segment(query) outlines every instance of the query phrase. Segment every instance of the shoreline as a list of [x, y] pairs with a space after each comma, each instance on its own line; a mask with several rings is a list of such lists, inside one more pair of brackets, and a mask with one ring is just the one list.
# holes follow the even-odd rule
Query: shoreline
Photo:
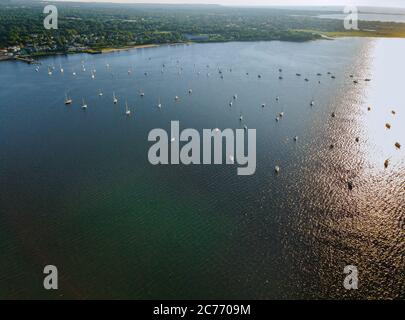
[[137, 45], [121, 47], [113, 48], [115, 47], [105, 48], [99, 50], [101, 54], [108, 53], [124, 51], [127, 51], [133, 49], [137, 49], [152, 48], [159, 47], [162, 45], [160, 44], [147, 44], [143, 45]]
[[[139, 49], [156, 48], [164, 46], [191, 45], [194, 42], [187, 42], [185, 43], [177, 43], [157, 44], [153, 44], [137, 45], [121, 47], [114, 48], [114, 47], [109, 48], [93, 49], [88, 49], [80, 51], [55, 52], [41, 52], [36, 54], [28, 55], [21, 55], [9, 57], [10, 56], [0, 56], [0, 62], [5, 61], [21, 61], [29, 63], [35, 63], [44, 58], [48, 57], [61, 55], [80, 54], [107, 54], [116, 52], [127, 51], [135, 49]], [[30, 62], [27, 60], [32, 60]]]
[[[167, 43], [161, 44], [148, 44], [119, 47], [111, 47], [95, 49], [90, 48], [85, 50], [79, 51], [55, 52], [41, 52], [31, 55], [11, 56], [13, 57], [5, 56], [0, 56], [0, 63], [4, 61], [21, 61], [29, 63], [36, 63], [42, 58], [59, 55], [82, 54], [107, 54], [116, 52], [127, 51], [135, 49], [139, 49], [156, 48], [164, 46], [190, 45], [196, 43], [213, 43], [211, 42], [194, 42], [190, 41], [188, 42]], [[389, 34], [384, 34], [376, 32], [366, 31], [358, 30], [360, 31], [344, 32], [321, 32], [314, 30], [303, 30], [299, 29], [296, 31], [307, 31], [316, 33], [321, 37], [315, 40], [332, 40], [340, 38], [352, 37], [354, 38], [358, 37], [361, 38], [365, 37], [376, 38], [405, 38], [405, 33]], [[217, 43], [224, 43], [231, 42], [233, 41], [213, 41]], [[249, 42], [256, 42], [261, 40], [250, 40]], [[279, 40], [267, 40], [270, 41], [281, 41]], [[32, 62], [28, 62], [28, 60], [32, 60]]]

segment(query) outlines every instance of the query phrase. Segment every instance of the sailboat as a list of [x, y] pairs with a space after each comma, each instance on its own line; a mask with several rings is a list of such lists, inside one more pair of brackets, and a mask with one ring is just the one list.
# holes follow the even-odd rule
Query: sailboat
[[115, 92], [113, 92], [113, 103], [116, 104], [118, 103], [118, 100], [116, 96], [115, 97]]
[[87, 105], [84, 100], [84, 97], [82, 100], [82, 104], [81, 108], [85, 110], [85, 108], [86, 110], [88, 106]]
[[128, 106], [127, 100], [126, 102], [126, 111], [125, 112], [126, 116], [130, 116], [131, 114], [131, 112]]
[[72, 99], [70, 97], [69, 98], [67, 94], [65, 94], [65, 105], [69, 105], [72, 104]]
[[61, 64], [60, 65], [60, 72], [63, 73], [64, 73], [64, 70]]
[[99, 94], [100, 97], [103, 96], [103, 93], [100, 88], [98, 96]]
[[162, 106], [160, 99], [159, 97], [158, 102], [157, 108], [158, 106], [159, 110]]

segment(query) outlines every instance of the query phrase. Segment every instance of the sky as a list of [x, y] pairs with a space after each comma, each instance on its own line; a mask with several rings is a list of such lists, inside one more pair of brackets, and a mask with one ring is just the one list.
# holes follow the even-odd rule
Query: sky
[[63, 0], [66, 1], [74, 1], [97, 2], [133, 3], [178, 3], [201, 4], [210, 4], [233, 5], [314, 5], [318, 6], [333, 5], [347, 5], [370, 6], [399, 7], [405, 7], [405, 0]]

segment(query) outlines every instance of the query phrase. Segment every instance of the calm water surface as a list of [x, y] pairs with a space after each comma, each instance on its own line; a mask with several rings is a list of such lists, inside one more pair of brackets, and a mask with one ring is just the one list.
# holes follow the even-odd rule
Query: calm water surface
[[[38, 73], [34, 66], [6, 61], [0, 64], [0, 202], [0, 298], [244, 298], [405, 298], [404, 251], [405, 193], [404, 114], [405, 92], [403, 87], [405, 44], [403, 40], [341, 39], [306, 43], [238, 43], [173, 46], [134, 50], [102, 55], [70, 55], [43, 59]], [[251, 177], [238, 177], [234, 166], [151, 166], [147, 161], [149, 131], [154, 128], [170, 128], [170, 120], [179, 120], [182, 128], [241, 128], [244, 124], [257, 130], [257, 172]], [[60, 274], [59, 289], [56, 293], [42, 290], [43, 267], [48, 264], [57, 265]], [[343, 268], [350, 264], [357, 266], [360, 274], [359, 291], [346, 291], [343, 287]], [[124, 117], [126, 99], [133, 110], [132, 118]], [[64, 106], [65, 92], [73, 98], [72, 106]], [[56, 66], [52, 76], [47, 75], [47, 65]], [[117, 106], [112, 103], [113, 91], [120, 100]], [[88, 105], [86, 112], [80, 109], [83, 97]], [[234, 94], [239, 96], [231, 108], [228, 104]], [[283, 119], [276, 123], [275, 116], [284, 111]], [[279, 175], [274, 174], [275, 165], [282, 167]], [[348, 191], [347, 181], [353, 182], [354, 190]], [[218, 67], [223, 70], [224, 79], [219, 78]], [[96, 69], [95, 80], [91, 79], [91, 69]], [[161, 110], [156, 107], [159, 97], [163, 106]], [[279, 80], [279, 68], [283, 69], [283, 80]], [[403, 144], [401, 150], [395, 147], [396, 142]], [[238, 121], [242, 112], [244, 123]], [[384, 168], [386, 158], [390, 166]]]

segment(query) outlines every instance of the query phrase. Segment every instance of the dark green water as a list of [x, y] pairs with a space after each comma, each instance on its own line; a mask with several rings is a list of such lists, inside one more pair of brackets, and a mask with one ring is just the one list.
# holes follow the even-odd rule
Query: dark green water
[[[0, 63], [0, 202], [0, 298], [229, 298], [267, 299], [272, 298], [404, 298], [404, 274], [405, 164], [403, 148], [397, 151], [393, 144], [404, 139], [403, 119], [405, 95], [398, 85], [404, 68], [400, 58], [405, 51], [401, 40], [342, 39], [307, 43], [231, 43], [152, 48], [100, 55], [70, 55], [43, 59], [38, 73], [33, 66], [12, 62]], [[153, 166], [149, 164], [147, 134], [154, 128], [169, 128], [171, 120], [179, 120], [182, 128], [239, 128], [244, 125], [257, 130], [257, 172], [251, 177], [237, 177], [235, 166]], [[57, 265], [59, 272], [59, 291], [49, 293], [43, 289], [43, 267], [49, 264]], [[343, 268], [350, 263], [360, 268], [359, 291], [346, 291], [343, 287]], [[373, 80], [354, 85], [348, 74]], [[132, 108], [132, 118], [124, 117], [126, 99]], [[74, 99], [71, 106], [64, 106], [65, 91]], [[120, 99], [118, 106], [112, 103], [113, 90]], [[285, 117], [278, 124], [274, 118], [282, 111]], [[47, 65], [56, 66], [51, 77], [47, 73]], [[353, 181], [355, 188], [350, 192], [347, 187], [347, 180]], [[83, 97], [88, 105], [86, 112], [80, 109]], [[388, 132], [383, 126], [388, 120], [394, 127]], [[239, 96], [231, 108], [228, 104], [234, 94]], [[391, 158], [388, 170], [383, 165], [385, 158]], [[279, 175], [274, 174], [275, 165], [282, 167]], [[91, 79], [91, 69], [97, 69], [95, 79]], [[163, 106], [161, 110], [156, 107], [159, 96]], [[223, 70], [224, 79], [219, 78], [218, 67]], [[283, 69], [283, 80], [279, 80], [279, 68]], [[395, 106], [397, 113], [395, 117], [389, 113]], [[60, 63], [65, 73], [58, 72]], [[327, 72], [337, 76], [334, 81]], [[242, 112], [244, 123], [238, 121]]]

